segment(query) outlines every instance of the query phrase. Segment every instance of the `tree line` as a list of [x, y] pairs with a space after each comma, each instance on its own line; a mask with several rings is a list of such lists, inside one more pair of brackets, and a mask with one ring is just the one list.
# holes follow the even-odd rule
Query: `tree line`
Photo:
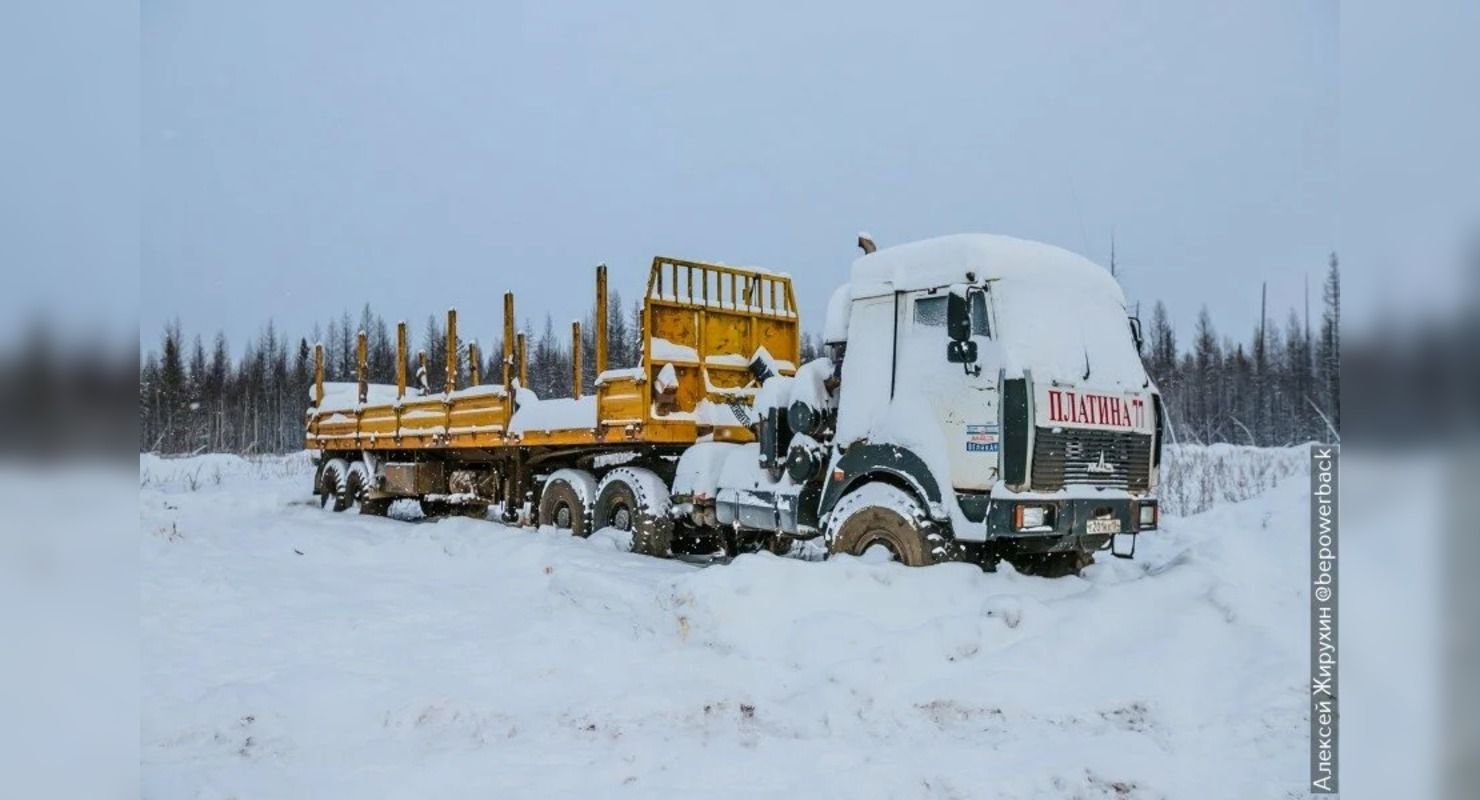
[[1304, 319], [1291, 308], [1282, 327], [1262, 312], [1246, 344], [1218, 334], [1205, 305], [1198, 315], [1189, 348], [1180, 348], [1163, 302], [1156, 302], [1142, 354], [1147, 369], [1160, 389], [1175, 440], [1185, 443], [1229, 443], [1276, 446], [1314, 441], [1331, 442], [1339, 439], [1341, 413], [1340, 394], [1340, 270], [1336, 254], [1330, 256], [1322, 293], [1322, 312], [1314, 332], [1307, 311]]
[[[139, 363], [139, 449], [165, 453], [218, 452], [286, 452], [300, 448], [314, 377], [314, 343], [323, 343], [326, 382], [355, 382], [358, 331], [366, 332], [368, 380], [373, 383], [395, 383], [396, 343], [392, 325], [366, 305], [356, 319], [347, 311], [295, 339], [269, 321], [235, 359], [224, 332], [216, 332], [209, 349], [199, 334], [187, 341], [178, 321], [167, 326], [157, 349], [151, 349]], [[1340, 429], [1340, 274], [1334, 253], [1329, 262], [1317, 332], [1292, 309], [1282, 327], [1265, 318], [1255, 325], [1248, 344], [1219, 336], [1205, 307], [1200, 313], [1188, 348], [1181, 347], [1163, 303], [1156, 302], [1141, 354], [1162, 393], [1174, 441], [1206, 443], [1228, 442], [1266, 446], [1312, 441], [1332, 441]], [[529, 388], [541, 397], [570, 397], [573, 388], [571, 330], [546, 316], [537, 336], [526, 318]], [[427, 385], [435, 392], [446, 386], [445, 320], [431, 314], [417, 335], [408, 330], [408, 388], [417, 389], [419, 353], [427, 354]], [[608, 332], [608, 368], [635, 367], [641, 356], [641, 302], [635, 302], [624, 312], [620, 294], [612, 292]], [[594, 307], [581, 325], [582, 394], [595, 392]], [[481, 383], [501, 383], [503, 371], [502, 337], [479, 347]], [[469, 385], [469, 342], [459, 337], [456, 385]], [[817, 337], [803, 334], [802, 361], [821, 355]]]
[[[207, 452], [285, 452], [302, 447], [305, 418], [314, 382], [314, 344], [323, 343], [325, 382], [355, 382], [359, 331], [365, 331], [367, 342], [367, 376], [370, 383], [395, 384], [396, 346], [394, 327], [366, 304], [356, 319], [347, 310], [294, 340], [269, 321], [234, 359], [224, 332], [217, 332], [209, 349], [199, 334], [187, 341], [178, 321], [167, 325], [158, 348], [150, 350], [141, 361], [139, 379], [139, 426], [141, 450], [168, 453]], [[527, 319], [524, 324], [530, 387], [541, 397], [569, 396], [573, 385], [569, 327], [559, 332], [548, 314], [537, 337]], [[418, 332], [408, 329], [408, 392], [418, 389], [420, 353], [427, 355], [426, 385], [438, 392], [447, 384], [445, 319], [430, 314]], [[639, 359], [641, 306], [636, 303], [625, 313], [619, 293], [612, 292], [608, 333], [608, 365], [612, 368], [635, 365]], [[486, 345], [478, 343], [480, 380], [486, 384], [503, 381], [503, 344], [501, 336]], [[594, 307], [582, 325], [582, 391], [595, 391]], [[471, 342], [459, 335], [457, 345], [456, 386], [469, 386]]]

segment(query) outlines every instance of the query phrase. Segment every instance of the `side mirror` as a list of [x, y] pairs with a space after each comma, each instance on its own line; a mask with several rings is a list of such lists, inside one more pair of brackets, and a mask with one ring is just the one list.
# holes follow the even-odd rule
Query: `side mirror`
[[964, 341], [952, 341], [948, 343], [947, 354], [947, 359], [949, 363], [973, 364], [978, 360], [978, 350], [977, 343], [973, 340], [968, 339]]
[[965, 295], [952, 292], [947, 295], [948, 300], [946, 325], [948, 337], [955, 342], [968, 342], [971, 337], [971, 321], [968, 301]]
[[1138, 353], [1143, 350], [1144, 342], [1141, 323], [1139, 317], [1131, 316], [1129, 322], [1134, 344]]

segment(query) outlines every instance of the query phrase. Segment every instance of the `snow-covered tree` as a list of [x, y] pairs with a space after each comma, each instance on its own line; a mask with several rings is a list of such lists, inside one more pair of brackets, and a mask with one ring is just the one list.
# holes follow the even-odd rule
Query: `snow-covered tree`
[[636, 365], [633, 356], [635, 349], [632, 340], [632, 330], [627, 316], [623, 310], [620, 292], [612, 291], [608, 299], [609, 304], [608, 313], [609, 324], [608, 335], [608, 367], [614, 369], [630, 367]]

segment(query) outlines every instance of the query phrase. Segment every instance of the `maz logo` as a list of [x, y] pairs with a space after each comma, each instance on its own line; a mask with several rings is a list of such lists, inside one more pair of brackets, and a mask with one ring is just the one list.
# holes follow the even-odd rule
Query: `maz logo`
[[1097, 461], [1088, 463], [1085, 468], [1087, 472], [1092, 473], [1108, 474], [1115, 472], [1115, 467], [1106, 461], [1104, 451], [1101, 450]]

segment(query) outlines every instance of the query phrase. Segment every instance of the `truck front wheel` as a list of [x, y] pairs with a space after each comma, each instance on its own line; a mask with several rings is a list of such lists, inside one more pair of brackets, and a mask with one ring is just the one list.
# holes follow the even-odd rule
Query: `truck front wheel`
[[827, 527], [828, 554], [845, 554], [862, 556], [872, 548], [881, 547], [892, 559], [909, 566], [923, 566], [953, 560], [954, 544], [925, 518], [922, 507], [909, 494], [889, 484], [870, 483], [844, 497], [833, 511]]

